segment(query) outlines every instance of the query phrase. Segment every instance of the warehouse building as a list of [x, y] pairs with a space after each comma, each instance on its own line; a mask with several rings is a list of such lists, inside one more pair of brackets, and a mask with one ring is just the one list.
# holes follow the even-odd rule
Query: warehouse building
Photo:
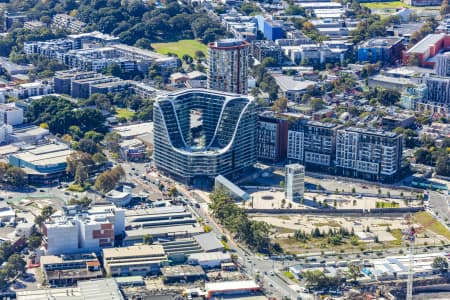
[[20, 290], [16, 291], [16, 296], [18, 300], [46, 300], [50, 299], [67, 300], [84, 299], [107, 300], [122, 300], [124, 299], [116, 282], [113, 278], [108, 278], [104, 279], [100, 279], [83, 281], [78, 282], [77, 287], [71, 288], [56, 288], [52, 287], [48, 288], [29, 289], [21, 291]]
[[138, 246], [134, 246], [115, 248], [106, 248], [102, 250], [103, 265], [108, 275], [113, 276], [131, 276], [138, 275], [145, 276], [151, 274], [159, 274], [161, 266], [168, 263], [167, 257], [165, 253], [164, 248], [160, 245], [140, 245]]
[[28, 183], [31, 184], [41, 185], [60, 180], [62, 177], [66, 176], [67, 157], [70, 155], [71, 151], [65, 144], [49, 144], [48, 145], [27, 147], [27, 150], [10, 155], [8, 159], [11, 165], [22, 168], [28, 176]]
[[[385, 258], [379, 259], [375, 259], [372, 261], [374, 266], [373, 270], [369, 270], [372, 274], [375, 279], [378, 280], [406, 279], [408, 275], [409, 269], [409, 257], [405, 255], [406, 256], [390, 256]], [[445, 253], [426, 253], [422, 254], [417, 254], [413, 255], [413, 271], [415, 277], [424, 277], [429, 276], [434, 274], [435, 272], [432, 267], [433, 262], [436, 257], [446, 257]]]
[[40, 262], [46, 284], [52, 286], [71, 286], [82, 280], [89, 280], [103, 277], [103, 273], [98, 259], [95, 253], [75, 254], [55, 256], [52, 255], [48, 256], [43, 256], [40, 258]]
[[261, 290], [260, 286], [252, 280], [248, 280], [246, 281], [229, 281], [223, 282], [205, 283], [205, 289], [207, 294], [206, 297], [208, 299], [219, 297], [234, 296], [232, 297], [250, 295]]
[[199, 265], [205, 269], [207, 269], [220, 268], [223, 263], [227, 263], [232, 262], [231, 256], [229, 253], [217, 252], [210, 252], [206, 253], [196, 253], [189, 255], [188, 262], [188, 264], [193, 265]]
[[161, 272], [165, 283], [172, 283], [181, 282], [185, 283], [189, 282], [193, 282], [206, 279], [206, 275], [204, 271], [201, 266], [185, 265], [178, 265], [176, 266], [170, 266], [162, 267]]

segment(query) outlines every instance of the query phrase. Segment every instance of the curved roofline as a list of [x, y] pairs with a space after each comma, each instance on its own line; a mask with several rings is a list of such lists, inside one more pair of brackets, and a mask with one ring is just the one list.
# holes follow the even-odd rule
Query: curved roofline
[[[177, 114], [174, 105], [176, 98], [182, 95], [190, 93], [205, 93], [224, 96], [225, 100], [222, 106], [221, 112], [216, 125], [213, 137], [207, 147], [202, 148], [206, 150], [198, 151], [189, 151], [178, 148], [174, 146], [167, 128], [167, 126], [164, 126], [168, 138], [170, 142], [170, 147], [176, 152], [184, 155], [197, 156], [207, 155], [210, 156], [217, 156], [227, 152], [232, 145], [233, 145], [242, 116], [247, 110], [250, 105], [254, 102], [254, 97], [245, 95], [235, 94], [212, 90], [202, 89], [189, 89], [158, 97], [155, 104], [159, 110], [164, 123], [166, 125], [166, 120], [163, 112], [157, 101], [166, 100], [170, 101], [175, 117], [178, 129], [184, 145], [188, 148], [181, 130]], [[228, 103], [239, 98], [247, 98], [247, 103], [240, 113], [239, 117], [235, 125], [232, 136], [229, 143], [225, 147], [215, 150], [208, 150], [208, 149], [214, 141], [218, 130], [218, 127], [222, 118], [224, 111]]]

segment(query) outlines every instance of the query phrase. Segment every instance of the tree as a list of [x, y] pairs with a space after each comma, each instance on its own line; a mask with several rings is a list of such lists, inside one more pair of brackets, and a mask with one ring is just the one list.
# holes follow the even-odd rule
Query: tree
[[356, 281], [360, 274], [362, 269], [360, 265], [359, 264], [351, 263], [348, 265], [348, 269], [347, 273], [348, 277], [354, 281]]
[[390, 89], [383, 89], [377, 93], [377, 101], [383, 105], [388, 106], [393, 105], [399, 101], [401, 95], [399, 91]]
[[87, 168], [87, 173], [89, 169], [94, 163], [91, 155], [87, 153], [79, 151], [74, 151], [68, 156], [66, 160], [67, 164], [66, 169], [66, 173], [70, 174], [71, 176], [75, 176], [76, 172], [78, 166], [82, 166], [86, 168]]
[[190, 55], [186, 54], [185, 53], [182, 57], [182, 59], [185, 63], [189, 64], [193, 63], [193, 59]]
[[99, 143], [102, 139], [103, 140], [104, 135], [100, 133], [92, 130], [89, 130], [91, 131], [87, 131], [84, 135], [84, 138], [87, 139], [93, 140], [95, 143]]
[[320, 281], [325, 277], [324, 273], [322, 271], [318, 270], [313, 270], [311, 271], [304, 271], [302, 275], [306, 282], [306, 286], [309, 287], [314, 287], [319, 286]]
[[26, 263], [19, 254], [16, 253], [11, 255], [8, 259], [8, 263], [6, 267], [6, 273], [7, 273], [9, 277], [13, 277], [18, 274], [21, 274], [25, 272], [25, 269]]
[[116, 153], [118, 153], [120, 148], [119, 141], [120, 143], [120, 136], [117, 132], [106, 133], [104, 140], [106, 147], [109, 151]]
[[444, 17], [450, 14], [450, 8], [448, 4], [448, 0], [443, 0], [441, 4], [440, 11], [441, 16]]
[[438, 256], [433, 260], [432, 267], [433, 270], [438, 271], [442, 273], [444, 273], [448, 271], [448, 268], [449, 266], [447, 258], [442, 256]]
[[6, 181], [7, 170], [9, 166], [6, 162], [0, 162], [0, 184], [4, 182], [5, 181]]
[[94, 186], [96, 189], [104, 193], [106, 193], [110, 191], [115, 187], [115, 183], [113, 177], [108, 173], [106, 173], [110, 171], [106, 171], [106, 172], [100, 174], [96, 179]]
[[17, 187], [23, 187], [27, 182], [27, 176], [26, 174], [21, 168], [12, 166], [7, 169], [6, 174], [7, 179], [10, 184]]
[[437, 158], [436, 165], [436, 173], [439, 175], [445, 176], [449, 176], [450, 174], [450, 161], [448, 157], [448, 155], [445, 150], [445, 153], [443, 153]]
[[169, 190], [168, 192], [168, 196], [171, 197], [176, 197], [178, 195], [178, 191], [176, 187], [174, 186], [172, 186]]
[[92, 201], [93, 200], [85, 196], [80, 199], [79, 200], [74, 198], [70, 199], [68, 203], [68, 205], [80, 205], [82, 207], [89, 207]]
[[123, 178], [124, 178], [126, 174], [125, 171], [121, 165], [119, 165], [115, 167], [111, 170], [111, 177], [112, 175], [114, 179], [117, 183], [118, 182]]
[[324, 106], [324, 102], [319, 98], [313, 98], [310, 100], [310, 104], [311, 108], [314, 112], [319, 110], [323, 108]]
[[94, 185], [95, 188], [100, 191], [104, 193], [106, 193], [112, 190], [121, 179], [125, 176], [125, 172], [121, 166], [117, 166], [111, 170], [108, 170], [102, 173], [98, 176]]
[[85, 182], [88, 178], [88, 173], [86, 169], [86, 166], [84, 166], [80, 164], [78, 164], [76, 169], [75, 176], [75, 182], [81, 185], [84, 185]]
[[419, 56], [416, 54], [414, 53], [410, 55], [408, 59], [408, 65], [411, 66], [419, 66], [421, 65], [421, 61]]
[[272, 107], [272, 111], [280, 113], [283, 112], [285, 112], [287, 108], [288, 100], [288, 99], [283, 97], [278, 99], [274, 102], [274, 103]]
[[203, 51], [199, 50], [196, 50], [195, 53], [195, 57], [199, 60], [200, 60], [205, 57], [205, 53], [204, 55]]
[[93, 162], [98, 165], [100, 165], [106, 163], [108, 160], [102, 153], [98, 152], [96, 153], [92, 156], [92, 158]]
[[30, 249], [36, 249], [40, 247], [42, 240], [41, 236], [37, 235], [32, 235], [28, 238], [27, 243], [27, 247]]
[[143, 235], [143, 244], [148, 245], [154, 244], [153, 243], [154, 241], [152, 235], [148, 234], [144, 234], [146, 235]]

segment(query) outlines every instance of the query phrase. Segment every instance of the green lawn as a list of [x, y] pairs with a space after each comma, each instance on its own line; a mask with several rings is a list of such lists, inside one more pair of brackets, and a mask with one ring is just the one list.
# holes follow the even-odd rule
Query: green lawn
[[389, 9], [397, 9], [403, 7], [409, 8], [410, 6], [400, 1], [394, 1], [392, 2], [377, 2], [365, 3], [361, 3], [361, 5], [370, 9], [378, 10]]
[[297, 280], [293, 274], [289, 271], [285, 271], [281, 273], [284, 275], [282, 276], [284, 276], [295, 282], [297, 281]]
[[177, 42], [161, 43], [156, 43], [152, 44], [152, 46], [156, 52], [163, 54], [173, 53], [177, 55], [181, 59], [183, 55], [187, 54], [194, 58], [196, 57], [194, 53], [198, 50], [202, 51], [206, 57], [207, 51], [207, 46], [196, 40], [181, 40]]
[[125, 108], [116, 108], [117, 118], [124, 118], [128, 120], [132, 120], [133, 116], [134, 116], [135, 112], [132, 111]]
[[450, 233], [448, 229], [438, 221], [430, 214], [428, 212], [422, 211], [424, 212], [419, 212], [415, 214], [414, 213], [413, 220], [416, 222], [421, 224], [424, 228], [444, 237], [449, 240], [450, 240]]

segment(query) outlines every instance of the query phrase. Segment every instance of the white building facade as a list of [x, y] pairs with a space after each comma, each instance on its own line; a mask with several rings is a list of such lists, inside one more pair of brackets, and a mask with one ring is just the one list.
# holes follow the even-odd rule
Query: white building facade
[[288, 201], [292, 201], [297, 202], [301, 201], [304, 195], [304, 183], [305, 169], [303, 165], [297, 164], [290, 164], [285, 166], [285, 196]]

